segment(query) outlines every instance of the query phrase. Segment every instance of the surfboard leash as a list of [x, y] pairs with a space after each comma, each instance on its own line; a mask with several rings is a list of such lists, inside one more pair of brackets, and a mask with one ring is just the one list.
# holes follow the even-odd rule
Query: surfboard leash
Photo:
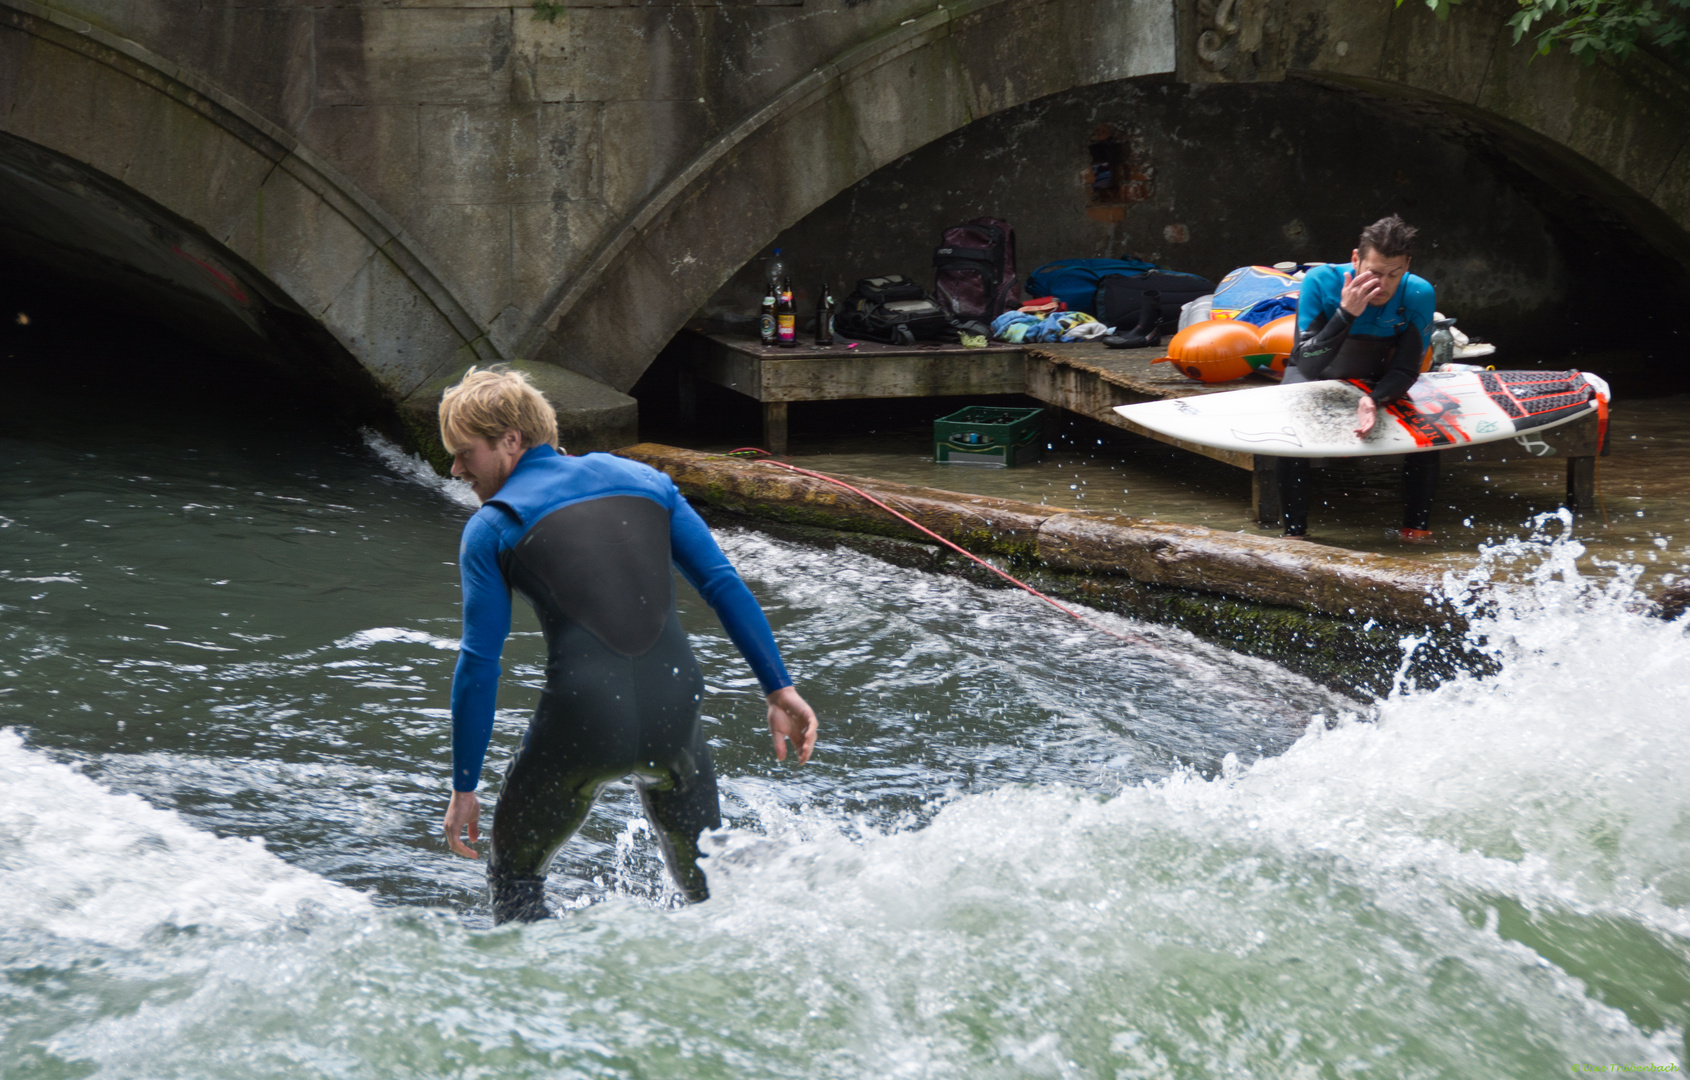
[[918, 522], [862, 489], [829, 475], [776, 460], [771, 452], [755, 447], [742, 447], [729, 452], [723, 456], [770, 465], [826, 482], [855, 494], [922, 533], [1089, 627], [1121, 640], [1143, 645], [1151, 644], [1140, 636], [1120, 633], [1103, 626], [1077, 612]]

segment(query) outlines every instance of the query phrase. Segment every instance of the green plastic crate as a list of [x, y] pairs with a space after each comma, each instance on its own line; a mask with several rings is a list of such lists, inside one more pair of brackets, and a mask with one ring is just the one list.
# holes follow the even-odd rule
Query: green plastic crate
[[1004, 467], [1026, 464], [1040, 459], [1043, 446], [1043, 409], [971, 406], [935, 421], [935, 442], [934, 459], [936, 463]]

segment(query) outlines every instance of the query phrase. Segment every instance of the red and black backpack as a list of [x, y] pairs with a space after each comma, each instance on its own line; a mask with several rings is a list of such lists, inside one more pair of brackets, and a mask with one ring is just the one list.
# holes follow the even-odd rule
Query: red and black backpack
[[955, 320], [989, 322], [1004, 311], [1019, 304], [1020, 287], [1015, 270], [1015, 237], [1013, 228], [1006, 222], [995, 218], [983, 217], [944, 229], [933, 259], [936, 275], [935, 296], [940, 306]]

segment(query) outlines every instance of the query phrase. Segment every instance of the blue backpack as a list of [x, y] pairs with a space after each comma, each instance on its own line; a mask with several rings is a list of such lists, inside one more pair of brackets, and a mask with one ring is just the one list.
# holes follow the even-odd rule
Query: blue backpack
[[1025, 293], [1029, 299], [1052, 296], [1066, 303], [1070, 310], [1093, 313], [1098, 287], [1103, 278], [1112, 275], [1136, 275], [1155, 268], [1152, 263], [1137, 259], [1065, 259], [1039, 266], [1027, 279]]

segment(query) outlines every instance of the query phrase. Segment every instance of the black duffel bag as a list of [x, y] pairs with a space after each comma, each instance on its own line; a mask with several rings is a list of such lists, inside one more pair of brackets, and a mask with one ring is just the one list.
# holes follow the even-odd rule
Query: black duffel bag
[[1213, 293], [1216, 285], [1197, 275], [1177, 272], [1153, 270], [1131, 275], [1112, 274], [1102, 278], [1098, 285], [1092, 313], [1100, 322], [1116, 328], [1119, 333], [1126, 334], [1137, 326], [1143, 313], [1146, 292], [1154, 291], [1160, 294], [1155, 301], [1158, 307], [1157, 332], [1167, 335], [1177, 330], [1181, 306], [1188, 302]]

